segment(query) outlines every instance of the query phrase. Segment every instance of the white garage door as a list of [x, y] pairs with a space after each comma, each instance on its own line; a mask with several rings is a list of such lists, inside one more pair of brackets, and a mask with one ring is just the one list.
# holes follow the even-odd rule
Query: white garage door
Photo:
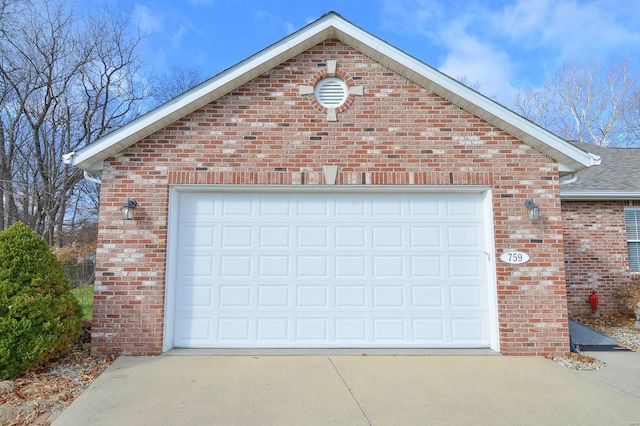
[[175, 262], [174, 346], [194, 348], [322, 348], [489, 347], [488, 262], [483, 211], [483, 195], [478, 193], [451, 194], [417, 193], [313, 193], [179, 192], [174, 202], [178, 203]]

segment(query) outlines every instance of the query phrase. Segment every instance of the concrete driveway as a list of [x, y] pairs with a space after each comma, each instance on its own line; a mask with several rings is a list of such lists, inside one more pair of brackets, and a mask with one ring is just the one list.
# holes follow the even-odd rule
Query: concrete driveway
[[54, 426], [89, 425], [483, 425], [640, 425], [640, 399], [606, 384], [583, 377], [581, 372], [569, 370], [543, 358], [488, 356], [163, 356], [159, 357], [120, 357], [54, 422]]

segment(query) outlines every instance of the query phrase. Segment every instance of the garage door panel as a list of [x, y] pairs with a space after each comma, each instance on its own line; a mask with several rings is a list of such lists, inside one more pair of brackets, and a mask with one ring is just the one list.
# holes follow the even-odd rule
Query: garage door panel
[[296, 272], [296, 276], [300, 278], [310, 277], [316, 279], [319, 277], [329, 277], [327, 256], [321, 255], [300, 255], [295, 258], [297, 267]]
[[447, 245], [449, 249], [482, 249], [482, 229], [478, 226], [461, 226], [447, 226], [447, 236], [448, 238]]
[[265, 308], [267, 309], [272, 308], [292, 307], [289, 292], [289, 287], [283, 285], [273, 286], [261, 285], [258, 290], [257, 309]]
[[444, 204], [446, 207], [446, 215], [450, 217], [465, 218], [470, 220], [475, 219], [478, 221], [482, 221], [482, 194], [465, 194], [464, 196], [446, 197]]
[[313, 286], [307, 285], [303, 285], [301, 286], [297, 286], [296, 291], [296, 301], [295, 306], [306, 308], [325, 309], [330, 307], [328, 286], [314, 285]]
[[[212, 340], [218, 340], [222, 342], [233, 343], [240, 343], [252, 340], [251, 339], [251, 321], [247, 318], [219, 318], [218, 322], [217, 339], [213, 338]], [[212, 344], [208, 342], [206, 343], [201, 343], [204, 347], [208, 347]]]
[[366, 276], [367, 266], [367, 260], [365, 256], [354, 256], [348, 255], [346, 256], [338, 255], [334, 257], [335, 261], [335, 278], [363, 278]]
[[178, 268], [182, 271], [185, 277], [191, 277], [194, 281], [198, 281], [198, 279], [203, 279], [208, 282], [210, 282], [215, 270], [215, 257], [212, 255], [201, 254], [199, 255], [183, 253], [179, 256], [178, 263]]
[[322, 248], [327, 247], [329, 230], [327, 227], [311, 226], [306, 226], [302, 225], [297, 227], [297, 249], [312, 248]]
[[270, 342], [268, 341], [289, 342], [289, 318], [259, 318], [257, 321], [257, 333], [256, 340], [259, 341]]
[[373, 226], [372, 228], [373, 238], [372, 243], [374, 247], [382, 249], [393, 248], [405, 248], [403, 227], [399, 226]]
[[184, 241], [185, 248], [187, 247], [193, 251], [210, 248], [214, 246], [214, 239], [217, 233], [214, 225], [206, 224], [197, 224], [193, 224], [185, 225], [182, 231], [181, 239]]
[[409, 229], [409, 249], [422, 249], [426, 248], [435, 249], [443, 249], [441, 234], [442, 230], [440, 226], [411, 226]]
[[428, 217], [435, 218], [441, 218], [443, 209], [442, 198], [438, 195], [434, 195], [430, 197], [424, 197], [412, 200], [409, 204], [410, 217], [417, 217], [423, 220]]
[[442, 256], [438, 255], [432, 255], [430, 256], [410, 256], [410, 262], [411, 268], [410, 273], [413, 278], [423, 280], [426, 278], [437, 279], [441, 279], [445, 277], [444, 270], [444, 260]]
[[481, 201], [479, 194], [392, 194], [260, 193], [181, 193], [176, 254], [176, 279], [174, 346], [181, 347], [488, 347], [488, 311], [487, 262]]
[[230, 255], [220, 255], [220, 278], [226, 278], [239, 277], [246, 278], [252, 276], [252, 256]]
[[420, 342], [435, 342], [433, 341], [441, 342], [445, 341], [445, 320], [441, 318], [418, 318], [412, 320], [411, 336], [413, 341]]
[[233, 194], [236, 196], [230, 196], [223, 200], [220, 200], [221, 208], [221, 215], [227, 217], [232, 217], [252, 216], [254, 211], [254, 205], [252, 197], [245, 197], [237, 196], [240, 194]]
[[278, 277], [282, 278], [291, 276], [291, 260], [289, 256], [281, 255], [275, 256], [258, 256], [258, 276], [268, 278]]
[[[222, 240], [219, 245], [230, 248], [236, 247], [237, 248], [248, 248], [252, 247], [254, 243], [253, 234], [253, 227], [248, 225], [244, 226], [234, 226], [236, 225], [229, 226], [223, 225], [221, 228]], [[212, 242], [209, 247], [215, 247]]]
[[385, 279], [390, 277], [401, 278], [405, 278], [405, 266], [404, 266], [406, 257], [397, 255], [389, 256], [391, 255], [374, 255], [372, 258], [372, 264], [373, 268], [372, 275], [373, 278], [383, 278]]
[[292, 205], [291, 197], [284, 195], [273, 195], [266, 199], [259, 199], [258, 203], [259, 205], [259, 211], [261, 216], [287, 216], [291, 215], [292, 211]]
[[192, 315], [177, 315], [175, 321], [175, 345], [179, 347], [189, 347], [192, 345], [197, 345], [201, 347], [207, 347], [210, 343], [213, 337], [212, 332], [212, 323], [213, 321], [209, 315], [202, 316]]
[[347, 286], [343, 285], [335, 285], [335, 306], [338, 308], [365, 308], [367, 305], [367, 287], [364, 285], [351, 285]]
[[334, 245], [336, 249], [360, 248], [361, 249], [366, 247], [366, 228], [363, 226], [357, 226], [352, 225], [348, 226], [336, 226], [334, 230], [335, 240]]
[[295, 340], [305, 342], [326, 342], [329, 337], [329, 320], [326, 318], [302, 318], [296, 320], [295, 333]]
[[289, 226], [259, 226], [259, 237], [258, 248], [287, 248], [291, 246], [290, 235], [291, 230]]
[[473, 342], [482, 341], [484, 336], [484, 326], [482, 318], [455, 318], [451, 320], [451, 339], [455, 341], [469, 341]]
[[210, 283], [203, 285], [181, 285], [182, 290], [176, 297], [176, 306], [181, 309], [187, 309], [209, 307], [214, 304], [213, 297], [213, 287]]
[[433, 285], [431, 286], [422, 285], [420, 286], [412, 286], [411, 291], [411, 306], [417, 308], [423, 308], [441, 309], [445, 307], [442, 286]]
[[334, 337], [336, 342], [344, 342], [348, 344], [355, 342], [363, 344], [366, 340], [367, 330], [367, 321], [363, 318], [335, 318], [335, 335]]
[[218, 304], [213, 303], [210, 305], [219, 308], [249, 308], [252, 304], [252, 287], [248, 285], [220, 285]]
[[379, 308], [392, 307], [396, 308], [405, 306], [404, 288], [396, 285], [392, 286], [376, 286], [373, 287], [373, 308], [375, 309]]
[[372, 216], [377, 218], [380, 217], [389, 217], [396, 218], [399, 216], [403, 215], [406, 204], [404, 203], [402, 198], [396, 197], [388, 197], [381, 199], [371, 199], [372, 212]]
[[463, 279], [476, 278], [480, 282], [484, 281], [486, 273], [484, 266], [486, 261], [481, 255], [452, 255], [448, 256], [449, 273], [447, 277], [454, 280], [457, 279]]
[[483, 297], [481, 296], [481, 292], [477, 285], [468, 285], [466, 286], [452, 285], [449, 290], [451, 305], [452, 308], [476, 308], [481, 309], [483, 302]]

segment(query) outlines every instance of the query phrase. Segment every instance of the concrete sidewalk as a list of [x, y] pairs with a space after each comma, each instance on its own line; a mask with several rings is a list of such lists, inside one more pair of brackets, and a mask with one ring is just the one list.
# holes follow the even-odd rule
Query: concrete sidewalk
[[302, 425], [551, 425], [640, 424], [640, 399], [605, 384], [582, 377], [582, 373], [566, 369], [546, 359], [530, 357], [346, 356], [163, 356], [159, 357], [120, 357], [55, 421], [54, 426], [95, 425]]
[[585, 352], [585, 355], [591, 356], [605, 362], [607, 366], [601, 370], [580, 372], [582, 376], [594, 381], [598, 382], [623, 391], [640, 399], [640, 352], [624, 351], [608, 351], [606, 352]]

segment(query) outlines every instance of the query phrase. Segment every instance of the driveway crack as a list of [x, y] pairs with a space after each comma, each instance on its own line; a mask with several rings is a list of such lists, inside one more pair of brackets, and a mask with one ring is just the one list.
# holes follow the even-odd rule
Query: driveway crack
[[365, 411], [354, 394], [352, 390], [339, 370], [333, 361], [331, 357], [328, 357], [329, 360], [345, 386], [347, 388], [353, 399], [362, 413], [366, 420], [369, 425], [372, 426], [372, 422], [371, 421], [368, 417]]

